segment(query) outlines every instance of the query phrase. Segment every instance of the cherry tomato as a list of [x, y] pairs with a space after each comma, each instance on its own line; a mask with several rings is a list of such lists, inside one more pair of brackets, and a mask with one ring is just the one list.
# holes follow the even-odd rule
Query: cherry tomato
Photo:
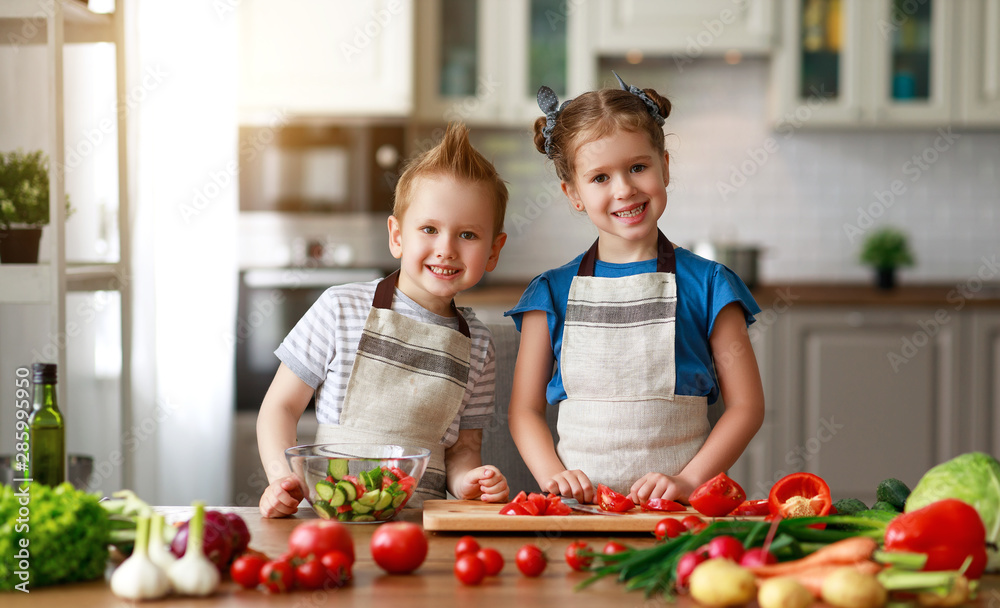
[[568, 565], [575, 571], [584, 571], [589, 569], [593, 561], [593, 557], [588, 555], [581, 555], [581, 552], [587, 552], [592, 551], [591, 546], [583, 541], [573, 541], [567, 548], [565, 552], [565, 559]]
[[496, 549], [490, 548], [483, 548], [476, 552], [476, 556], [483, 562], [487, 576], [495, 576], [500, 573], [504, 565], [504, 560], [501, 554]]
[[260, 583], [260, 572], [262, 568], [268, 561], [266, 558], [256, 555], [242, 555], [235, 560], [230, 568], [230, 575], [233, 580], [242, 587], [246, 589], [251, 589], [257, 587]]
[[763, 547], [755, 547], [745, 551], [739, 561], [740, 565], [746, 567], [755, 567], [777, 563], [777, 559], [775, 555], [770, 552], [763, 549]]
[[687, 528], [679, 519], [668, 517], [659, 521], [656, 525], [654, 532], [655, 537], [659, 540], [663, 540], [669, 538], [675, 538], [686, 532]]
[[296, 526], [289, 537], [288, 544], [290, 553], [295, 556], [305, 558], [311, 555], [318, 557], [331, 551], [340, 551], [349, 558], [352, 565], [355, 558], [353, 541], [346, 525], [330, 520], [321, 520], [302, 523]]
[[702, 551], [689, 551], [681, 556], [678, 561], [676, 571], [677, 587], [686, 587], [691, 574], [698, 565], [706, 560], [707, 556]]
[[456, 558], [467, 553], [476, 553], [481, 547], [474, 537], [466, 535], [461, 537], [455, 545], [455, 554]]
[[295, 581], [296, 585], [303, 589], [321, 589], [326, 577], [326, 570], [319, 558], [314, 557], [310, 557], [294, 567]]
[[696, 534], [706, 528], [708, 524], [698, 516], [692, 515], [688, 515], [681, 519], [681, 523], [690, 531]]
[[294, 573], [292, 565], [289, 561], [282, 561], [276, 560], [265, 563], [261, 568], [259, 581], [270, 593], [280, 593], [288, 591], [292, 588], [294, 581]]
[[428, 542], [421, 527], [416, 524], [408, 522], [390, 522], [381, 525], [372, 535], [370, 547], [373, 560], [382, 568], [390, 574], [404, 574], [416, 570], [424, 561], [428, 552]]
[[519, 549], [515, 558], [515, 562], [518, 568], [524, 576], [531, 577], [536, 577], [542, 574], [546, 567], [547, 563], [546, 557], [542, 550], [535, 545], [531, 544], [526, 544]]
[[629, 550], [630, 549], [626, 546], [613, 540], [606, 543], [602, 551], [604, 555], [604, 562], [611, 562], [616, 561], [615, 555]]
[[704, 483], [693, 491], [689, 498], [690, 505], [704, 515], [712, 517], [721, 517], [730, 513], [740, 505], [746, 498], [746, 493], [740, 485], [722, 472]]
[[341, 587], [347, 584], [352, 578], [352, 567], [349, 558], [341, 552], [337, 551], [333, 551], [325, 554], [319, 559], [324, 569], [324, 584], [333, 587]]
[[481, 583], [486, 574], [486, 568], [482, 561], [473, 553], [466, 553], [458, 556], [453, 569], [455, 576], [465, 585], [475, 586]]
[[713, 538], [708, 544], [708, 556], [711, 558], [722, 558], [731, 560], [738, 563], [744, 554], [744, 548], [741, 542], [732, 536], [723, 535]]

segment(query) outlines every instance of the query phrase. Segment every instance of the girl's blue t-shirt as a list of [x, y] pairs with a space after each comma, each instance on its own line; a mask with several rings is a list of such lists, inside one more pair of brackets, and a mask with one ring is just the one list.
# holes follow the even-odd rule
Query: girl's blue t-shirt
[[[728, 304], [737, 302], [742, 306], [747, 326], [755, 321], [754, 315], [761, 311], [747, 287], [737, 275], [722, 264], [702, 258], [683, 248], [675, 246], [677, 293], [675, 341], [675, 395], [707, 396], [709, 404], [714, 403], [719, 396], [718, 382], [712, 359], [709, 340], [718, 313]], [[556, 359], [556, 371], [547, 386], [546, 397], [548, 403], [555, 404], [567, 398], [559, 366], [567, 301], [572, 280], [578, 274], [583, 253], [565, 265], [545, 272], [533, 279], [515, 307], [503, 314], [512, 317], [520, 332], [523, 312], [543, 310], [547, 315], [552, 350]], [[656, 258], [637, 262], [619, 264], [596, 261], [594, 276], [616, 278], [656, 271]]]

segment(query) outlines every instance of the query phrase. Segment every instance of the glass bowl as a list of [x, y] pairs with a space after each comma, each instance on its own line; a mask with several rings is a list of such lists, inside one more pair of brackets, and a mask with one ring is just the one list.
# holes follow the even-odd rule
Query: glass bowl
[[381, 444], [317, 444], [291, 447], [285, 450], [286, 458], [293, 473], [308, 492], [306, 497], [316, 514], [322, 518], [351, 523], [371, 523], [391, 520], [407, 504], [428, 465], [430, 450], [422, 447]]

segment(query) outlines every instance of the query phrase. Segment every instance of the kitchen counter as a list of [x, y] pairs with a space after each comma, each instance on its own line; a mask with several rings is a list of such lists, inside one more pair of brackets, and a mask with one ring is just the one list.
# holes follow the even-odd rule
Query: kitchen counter
[[[302, 591], [273, 595], [255, 590], [243, 590], [227, 579], [212, 598], [200, 599], [171, 596], [149, 605], [173, 608], [201, 606], [283, 606], [308, 607], [325, 605], [350, 606], [440, 607], [464, 605], [501, 608], [564, 605], [570, 603], [576, 608], [618, 606], [652, 607], [669, 605], [662, 600], [645, 600], [641, 593], [629, 592], [612, 580], [602, 580], [582, 591], [574, 591], [574, 586], [587, 578], [587, 574], [570, 571], [563, 558], [563, 552], [571, 541], [582, 537], [596, 548], [602, 547], [608, 537], [554, 533], [536, 534], [475, 534], [481, 545], [497, 548], [505, 559], [504, 569], [498, 577], [489, 577], [478, 587], [465, 587], [453, 576], [454, 546], [461, 533], [428, 533], [429, 551], [427, 560], [414, 574], [402, 576], [386, 574], [373, 563], [369, 550], [369, 540], [377, 525], [351, 525], [350, 530], [355, 542], [356, 559], [353, 582], [345, 588], [329, 591]], [[5, 608], [66, 605], [81, 608], [136, 605], [131, 602], [115, 599], [105, 581], [95, 581], [88, 583], [33, 589], [30, 594], [10, 593], [2, 595]], [[255, 507], [219, 508], [236, 512], [244, 518], [252, 534], [251, 547], [273, 556], [283, 553], [291, 530], [302, 521], [317, 519], [310, 509], [302, 509], [293, 517], [282, 519], [262, 519]], [[528, 542], [536, 543], [546, 551], [551, 562], [541, 577], [532, 579], [522, 576], [513, 562], [517, 548]], [[1000, 604], [1000, 575], [983, 578], [978, 599], [971, 606], [994, 608]], [[633, 546], [652, 546], [653, 540], [649, 534], [619, 535], [619, 540]], [[170, 519], [186, 518], [189, 508], [185, 507], [156, 508]], [[420, 523], [422, 511], [406, 509], [401, 516], [403, 520]], [[681, 597], [673, 606], [687, 608], [698, 606], [687, 597]]]

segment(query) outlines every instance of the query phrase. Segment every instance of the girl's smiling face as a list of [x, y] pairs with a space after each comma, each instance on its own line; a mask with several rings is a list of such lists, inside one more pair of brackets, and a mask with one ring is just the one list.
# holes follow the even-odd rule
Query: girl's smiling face
[[574, 180], [562, 184], [563, 190], [576, 209], [585, 211], [600, 233], [600, 259], [611, 262], [629, 262], [656, 257], [657, 221], [665, 210], [667, 198], [666, 187], [669, 182], [668, 153], [655, 150], [647, 134], [622, 130], [609, 136], [582, 144], [576, 151], [574, 165]]
[[441, 315], [451, 316], [450, 303], [456, 294], [475, 285], [486, 272], [494, 269], [506, 237], [503, 233], [493, 237], [493, 202], [485, 185], [456, 179], [449, 176], [420, 177], [413, 197], [401, 219], [391, 216], [388, 221], [391, 254], [401, 260], [398, 288], [426, 309]]

